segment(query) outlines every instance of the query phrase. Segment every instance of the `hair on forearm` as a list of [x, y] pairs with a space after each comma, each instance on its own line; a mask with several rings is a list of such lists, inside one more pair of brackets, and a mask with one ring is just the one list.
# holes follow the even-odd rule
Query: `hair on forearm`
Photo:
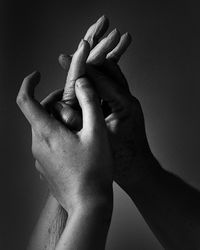
[[67, 216], [68, 218], [67, 212], [63, 209], [61, 205], [59, 205], [57, 211], [53, 220], [48, 230], [48, 238], [47, 243], [45, 247], [45, 250], [55, 250], [57, 244], [64, 229], [67, 221]]

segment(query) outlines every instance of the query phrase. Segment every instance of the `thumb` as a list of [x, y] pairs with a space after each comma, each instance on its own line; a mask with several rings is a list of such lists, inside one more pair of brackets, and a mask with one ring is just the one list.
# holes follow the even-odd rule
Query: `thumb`
[[82, 118], [80, 112], [79, 112], [71, 107], [70, 105], [66, 104], [63, 102], [57, 102], [54, 106], [53, 110], [54, 110], [53, 114], [57, 119], [62, 121], [69, 129], [77, 131], [81, 130], [82, 126]]
[[88, 79], [86, 78], [80, 78], [76, 81], [75, 86], [75, 90], [78, 101], [80, 106], [82, 110], [83, 127], [83, 131], [87, 133], [95, 132], [99, 131], [99, 132], [106, 128], [102, 110], [100, 104], [99, 99], [96, 93], [92, 87]]

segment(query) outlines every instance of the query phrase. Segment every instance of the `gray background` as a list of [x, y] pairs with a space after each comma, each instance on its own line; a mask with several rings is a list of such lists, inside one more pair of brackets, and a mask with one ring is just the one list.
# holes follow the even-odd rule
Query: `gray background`
[[[161, 163], [163, 167], [176, 173], [196, 187], [200, 187], [200, 159], [199, 154], [200, 138], [199, 127], [200, 123], [199, 114], [199, 68], [200, 42], [198, 14], [200, 9], [195, 1], [146, 1], [140, 0], [132, 1], [106, 0], [66, 1], [1, 1], [1, 24], [0, 55], [1, 59], [0, 110], [1, 114], [0, 131], [1, 172], [0, 181], [0, 192], [1, 198], [0, 209], [1, 231], [0, 248], [5, 249], [23, 249], [43, 199], [42, 188], [35, 170], [30, 148], [31, 144], [30, 127], [16, 106], [15, 99], [20, 85], [24, 77], [35, 69], [39, 70], [43, 77], [36, 93], [39, 100], [47, 95], [50, 91], [63, 86], [65, 75], [57, 63], [57, 55], [62, 52], [72, 53], [88, 27], [102, 14], [106, 14], [110, 19], [112, 29], [116, 27], [122, 32], [129, 31], [133, 37], [133, 44], [121, 61], [121, 66], [126, 75], [132, 91], [140, 100], [144, 111], [148, 138], [153, 152]], [[162, 249], [134, 205], [123, 191], [115, 185], [115, 205], [111, 228], [108, 239], [107, 249], [112, 250], [130, 249], [153, 250]]]

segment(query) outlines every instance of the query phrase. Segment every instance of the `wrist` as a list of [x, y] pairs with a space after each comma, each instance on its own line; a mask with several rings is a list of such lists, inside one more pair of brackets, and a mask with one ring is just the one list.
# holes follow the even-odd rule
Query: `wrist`
[[91, 197], [79, 198], [77, 203], [73, 206], [71, 208], [68, 212], [68, 220], [61, 238], [57, 246], [57, 249], [60, 249], [60, 246], [65, 245], [65, 249], [78, 249], [82, 248], [86, 249], [86, 247], [82, 247], [85, 245], [89, 249], [105, 249], [105, 245], [107, 233], [110, 225], [112, 214], [112, 209], [113, 205], [111, 197], [106, 195], [96, 195]]
[[78, 213], [83, 212], [83, 213], [99, 211], [100, 213], [101, 211], [108, 215], [112, 214], [113, 204], [113, 189], [112, 185], [108, 187], [103, 189], [102, 189], [94, 187], [90, 188], [89, 189], [85, 187], [80, 191], [73, 195], [73, 200], [70, 204], [67, 209], [69, 216], [75, 214], [73, 213]]
[[113, 205], [113, 195], [101, 195], [103, 194], [94, 196], [86, 197], [79, 197], [77, 201], [68, 211], [69, 217], [71, 217], [77, 214], [80, 214], [85, 216], [100, 215], [101, 215], [101, 218], [105, 218], [105, 220], [109, 220], [110, 219], [112, 215]]
[[149, 151], [148, 153], [134, 157], [131, 163], [130, 164], [130, 170], [123, 176], [117, 180], [117, 183], [124, 189], [125, 193], [126, 191], [129, 195], [130, 189], [132, 194], [133, 190], [144, 189], [158, 177], [163, 170], [158, 162], [151, 152]]

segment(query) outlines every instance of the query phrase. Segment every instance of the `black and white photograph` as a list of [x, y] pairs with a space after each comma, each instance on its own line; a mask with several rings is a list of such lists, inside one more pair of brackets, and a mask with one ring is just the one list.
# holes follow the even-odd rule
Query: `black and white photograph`
[[116, 0], [25, 0], [0, 0], [0, 63], [1, 67], [0, 82], [0, 163], [0, 250], [191, 250], [200, 250], [200, 75], [200, 1]]

